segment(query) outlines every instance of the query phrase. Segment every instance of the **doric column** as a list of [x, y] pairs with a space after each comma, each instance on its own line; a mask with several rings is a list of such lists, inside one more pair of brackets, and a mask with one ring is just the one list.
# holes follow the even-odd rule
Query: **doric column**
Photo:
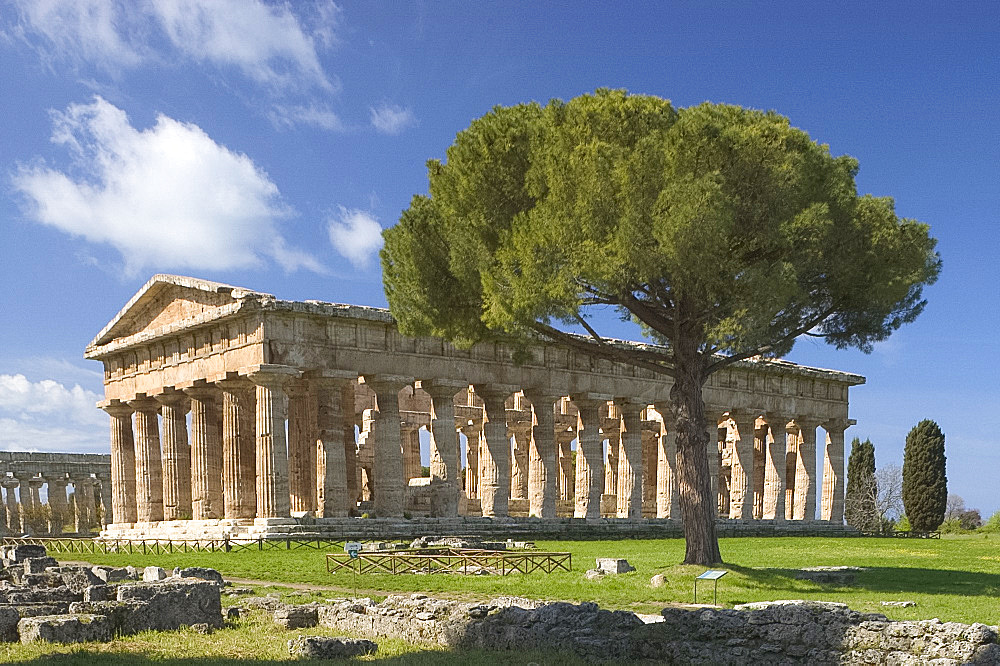
[[431, 517], [458, 517], [459, 495], [461, 488], [459, 442], [455, 424], [454, 396], [460, 390], [467, 389], [468, 385], [461, 382], [449, 382], [441, 380], [422, 381], [422, 388], [432, 397], [430, 438], [431, 456]]
[[710, 405], [706, 404], [705, 409], [706, 429], [708, 437], [706, 448], [712, 493], [711, 497], [715, 498], [715, 507], [717, 512], [722, 502], [722, 485], [719, 478], [721, 465], [720, 432], [719, 422], [724, 414], [728, 411], [728, 407]]
[[45, 476], [47, 487], [48, 504], [50, 509], [49, 524], [49, 533], [53, 535], [61, 534], [67, 519], [68, 502], [67, 497], [67, 480], [64, 474], [60, 475]]
[[816, 521], [816, 508], [817, 486], [816, 472], [817, 468], [816, 433], [818, 421], [805, 417], [797, 417], [795, 422], [799, 429], [798, 438], [798, 454], [796, 458], [795, 477], [795, 504], [794, 519], [809, 522]]
[[402, 475], [404, 488], [408, 487], [410, 479], [420, 477], [422, 473], [420, 461], [419, 436], [420, 425], [406, 421], [401, 421], [400, 429], [401, 433], [401, 452], [403, 464], [403, 471]]
[[656, 433], [647, 426], [643, 428], [641, 435], [642, 441], [643, 473], [642, 478], [642, 493], [643, 515], [656, 516], [657, 479], [659, 463], [657, 450], [659, 446], [659, 433], [661, 429], [658, 424]]
[[11, 534], [19, 534], [23, 533], [21, 522], [20, 509], [18, 499], [15, 492], [19, 485], [19, 480], [15, 477], [1, 477], [0, 484], [6, 491], [6, 511], [8, 528]]
[[[44, 518], [41, 499], [40, 490], [44, 483], [43, 479], [33, 476], [28, 481], [27, 485], [31, 500], [31, 504], [33, 508], [31, 521], [34, 534], [45, 534], [48, 529], [48, 521]], [[22, 484], [22, 493], [25, 487], [24, 484]]]
[[479, 490], [478, 479], [480, 438], [482, 431], [482, 422], [475, 422], [460, 427], [459, 429], [466, 439], [465, 495], [469, 499], [477, 499]]
[[544, 518], [555, 518], [558, 494], [558, 453], [555, 435], [554, 404], [560, 397], [540, 391], [528, 390], [525, 393], [532, 406], [533, 422], [529, 446], [528, 483], [529, 515]]
[[675, 476], [674, 471], [674, 466], [676, 462], [676, 432], [664, 429], [657, 438], [657, 457], [656, 514], [656, 518], [676, 518], [677, 516], [671, 513], [671, 504], [673, 497], [673, 488]]
[[111, 418], [111, 485], [112, 523], [133, 523], [137, 522], [135, 449], [133, 435], [132, 415], [133, 409], [128, 405], [121, 403], [113, 403], [102, 408]]
[[729, 413], [736, 427], [733, 455], [731, 461], [730, 504], [729, 518], [743, 520], [753, 519], [754, 493], [753, 483], [754, 425], [759, 411], [751, 410], [733, 410]]
[[511, 448], [506, 419], [506, 397], [513, 392], [513, 388], [488, 385], [476, 385], [476, 392], [483, 401], [486, 421], [483, 427], [486, 443], [485, 454], [483, 462], [483, 477], [479, 491], [483, 517], [506, 517], [508, 513], [510, 493], [511, 459]]
[[509, 432], [513, 436], [511, 486], [511, 498], [522, 500], [528, 499], [530, 443], [532, 424], [519, 422], [511, 425]]
[[313, 495], [316, 490], [316, 476], [313, 458], [316, 454], [315, 396], [310, 394], [310, 388], [307, 380], [292, 380], [285, 385], [288, 402], [288, 471], [291, 512], [301, 513], [313, 510]]
[[189, 408], [189, 399], [182, 393], [168, 393], [155, 397], [160, 405], [162, 420], [163, 511], [165, 520], [173, 520], [188, 519], [192, 517], [191, 491], [191, 451], [188, 443], [186, 415]]
[[600, 517], [600, 500], [604, 487], [603, 437], [600, 432], [601, 420], [601, 409], [607, 401], [591, 396], [575, 396], [571, 398], [578, 409], [580, 423], [578, 439], [576, 491], [574, 517], [595, 519]]
[[361, 498], [361, 476], [355, 431], [356, 423], [355, 389], [357, 385], [357, 376], [347, 382], [341, 387], [341, 393], [343, 441], [345, 452], [346, 478], [348, 497], [348, 504], [349, 512], [353, 513], [356, 509], [357, 503]]
[[644, 471], [642, 453], [643, 453], [641, 412], [643, 405], [620, 398], [615, 403], [622, 417], [621, 452], [618, 464], [617, 503], [617, 517], [637, 520], [642, 518], [642, 482]]
[[761, 427], [755, 427], [754, 460], [754, 474], [753, 478], [754, 490], [754, 497], [753, 518], [758, 520], [763, 518], [764, 494], [765, 466], [767, 455], [768, 428], [766, 424]]
[[327, 518], [350, 516], [351, 503], [348, 493], [346, 452], [344, 439], [343, 388], [345, 384], [356, 381], [356, 377], [324, 377], [312, 379], [315, 394], [318, 435], [316, 446], [317, 474], [316, 473], [317, 516]]
[[75, 521], [75, 529], [78, 534], [88, 534], [95, 522], [94, 518], [96, 514], [94, 496], [93, 479], [87, 475], [76, 477], [70, 477], [74, 487]]
[[223, 514], [226, 519], [252, 519], [256, 511], [255, 489], [256, 483], [255, 439], [254, 430], [255, 394], [254, 385], [246, 380], [233, 379], [217, 383], [222, 392], [222, 472]]
[[111, 523], [112, 519], [111, 490], [111, 480], [109, 474], [101, 474], [96, 477], [95, 487], [98, 492], [102, 513], [101, 520], [102, 528]]
[[767, 442], [765, 465], [763, 519], [772, 519], [778, 522], [786, 521], [786, 462], [787, 440], [786, 428], [787, 418], [768, 415], [767, 420], [770, 433]]
[[287, 446], [285, 423], [287, 412], [287, 398], [283, 387], [288, 380], [299, 375], [298, 370], [285, 366], [265, 366], [248, 377], [256, 386], [256, 416], [255, 421], [256, 443], [256, 519], [285, 518], [290, 517]]
[[365, 383], [375, 392], [378, 409], [375, 415], [374, 469], [375, 493], [374, 501], [375, 511], [379, 518], [403, 516], [404, 506], [403, 465], [401, 442], [401, 419], [399, 407], [399, 392], [413, 381], [410, 377], [386, 376], [371, 377], [365, 376]]
[[162, 493], [163, 489], [161, 455], [158, 418], [159, 405], [154, 399], [142, 397], [129, 402], [130, 406], [135, 410], [135, 434], [136, 488], [137, 522], [155, 522], [163, 520], [163, 508]]
[[842, 526], [844, 519], [845, 487], [844, 468], [845, 456], [844, 431], [853, 423], [848, 420], [837, 419], [826, 422], [823, 426], [826, 432], [826, 442], [824, 458], [822, 508], [821, 519]]
[[23, 472], [13, 474], [18, 481], [18, 496], [20, 508], [19, 514], [20, 520], [20, 532], [28, 534], [35, 534], [34, 521], [34, 512], [29, 484], [32, 475]]
[[[604, 485], [603, 495], [618, 496], [618, 471], [620, 455], [621, 441], [621, 428], [620, 423], [615, 429], [602, 428], [603, 435], [607, 441], [607, 452], [604, 460], [605, 464], [604, 475]], [[617, 498], [615, 513], [617, 514]]]
[[572, 442], [576, 437], [576, 432], [572, 430], [563, 430], [555, 434], [558, 447], [559, 480], [560, 490], [560, 499], [564, 501], [573, 501], [575, 496], [576, 467], [573, 460]]
[[191, 482], [192, 516], [195, 520], [218, 519], [224, 516], [222, 485], [223, 454], [220, 427], [220, 391], [214, 387], [198, 387], [184, 390], [190, 399], [191, 419]]

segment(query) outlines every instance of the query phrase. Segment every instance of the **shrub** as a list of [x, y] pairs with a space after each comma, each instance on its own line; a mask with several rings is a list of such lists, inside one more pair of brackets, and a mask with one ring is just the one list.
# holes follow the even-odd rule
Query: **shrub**
[[980, 529], [987, 532], [1000, 532], [1000, 511], [996, 511], [983, 525]]
[[958, 518], [960, 526], [963, 530], [970, 531], [977, 529], [982, 525], [982, 521], [980, 513], [978, 509], [972, 509], [962, 512]]
[[937, 530], [944, 520], [947, 502], [947, 489], [945, 443], [945, 437], [938, 425], [933, 420], [924, 420], [915, 426], [907, 436], [904, 453], [902, 499], [906, 513], [914, 530], [923, 532]]

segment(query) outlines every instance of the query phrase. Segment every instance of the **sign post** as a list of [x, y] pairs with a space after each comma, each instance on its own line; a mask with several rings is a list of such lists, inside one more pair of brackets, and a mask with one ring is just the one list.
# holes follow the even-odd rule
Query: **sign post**
[[359, 553], [363, 550], [363, 544], [359, 542], [352, 542], [345, 542], [344, 550], [352, 560], [358, 560], [357, 568], [352, 567], [353, 574], [355, 598], [358, 598], [357, 585], [357, 575], [361, 565], [359, 557]]
[[726, 570], [708, 570], [696, 577], [694, 584], [694, 603], [697, 604], [697, 592], [698, 580], [713, 580], [715, 586], [713, 603], [717, 606], [717, 588], [719, 579], [728, 573]]

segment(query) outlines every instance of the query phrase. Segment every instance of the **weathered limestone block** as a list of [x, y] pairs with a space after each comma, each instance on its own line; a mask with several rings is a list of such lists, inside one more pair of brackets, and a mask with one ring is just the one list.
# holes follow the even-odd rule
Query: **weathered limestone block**
[[93, 585], [88, 587], [83, 590], [83, 602], [108, 601], [113, 600], [116, 595], [115, 589], [111, 586], [104, 584], [99, 585]]
[[77, 593], [63, 585], [63, 586], [50, 588], [14, 590], [8, 592], [7, 597], [8, 602], [13, 604], [32, 603], [49, 603], [82, 601], [82, 593]]
[[379, 646], [370, 640], [341, 637], [302, 636], [288, 641], [288, 648], [291, 656], [306, 659], [334, 659], [347, 658], [375, 653]]
[[190, 567], [181, 569], [175, 569], [174, 575], [183, 578], [193, 578], [205, 580], [213, 582], [221, 587], [225, 584], [222, 575], [215, 569], [203, 567]]
[[596, 565], [598, 570], [610, 574], [618, 574], [630, 572], [636, 570], [626, 559], [618, 558], [596, 558]]
[[214, 628], [219, 628], [223, 625], [220, 587], [212, 582], [197, 580], [182, 580], [175, 582], [151, 583], [145, 582], [121, 585], [118, 589], [118, 601], [148, 601], [151, 618], [151, 629], [168, 630], [203, 622]]
[[111, 623], [107, 616], [91, 614], [34, 616], [33, 617], [21, 619], [18, 624], [18, 631], [22, 644], [37, 641], [68, 643], [94, 641], [108, 641], [112, 638]]
[[43, 545], [20, 544], [0, 547], [0, 559], [3, 559], [5, 565], [20, 562], [30, 558], [42, 558], [46, 556], [46, 551]]
[[150, 618], [149, 603], [142, 601], [85, 601], [71, 603], [68, 609], [70, 613], [103, 615], [109, 618], [112, 634], [116, 636], [123, 635], [129, 635], [152, 628]]
[[135, 580], [134, 573], [129, 571], [127, 568], [104, 566], [95, 566], [90, 569], [94, 575], [107, 583], [121, 582], [127, 580]]
[[15, 610], [21, 618], [45, 615], [55, 615], [64, 614], [69, 611], [70, 602], [55, 602], [53, 603], [30, 603], [8, 604], [0, 604], [1, 608], [11, 608]]
[[5, 605], [0, 607], [0, 641], [7, 642], [13, 642], [18, 640], [17, 628], [21, 617], [17, 608]]
[[163, 568], [156, 566], [148, 566], [143, 570], [142, 579], [145, 582], [154, 582], [162, 580], [169, 576]]
[[47, 568], [58, 566], [58, 562], [54, 558], [46, 556], [40, 557], [30, 557], [23, 560], [24, 573], [29, 574], [39, 574], [44, 573]]
[[318, 613], [317, 606], [313, 605], [300, 605], [274, 611], [273, 616], [274, 622], [278, 625], [286, 629], [295, 629], [315, 627], [318, 623]]
[[60, 576], [62, 583], [75, 592], [82, 594], [89, 588], [95, 586], [106, 586], [105, 582], [91, 572], [88, 568], [82, 567], [75, 571], [63, 573]]

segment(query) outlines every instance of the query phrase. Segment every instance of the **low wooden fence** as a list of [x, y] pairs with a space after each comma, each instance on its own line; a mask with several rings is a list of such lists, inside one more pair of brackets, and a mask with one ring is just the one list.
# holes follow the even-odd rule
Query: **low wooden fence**
[[[270, 539], [195, 539], [117, 540], [45, 537], [0, 538], [0, 545], [34, 544], [44, 546], [49, 553], [112, 554], [164, 554], [194, 552], [220, 552], [225, 553], [252, 550], [256, 551], [275, 550], [325, 550], [343, 549], [346, 540], [296, 538]], [[410, 543], [399, 541], [406, 546]]]
[[516, 573], [572, 571], [571, 552], [509, 551], [495, 551], [449, 548], [429, 548], [416, 550], [376, 551], [360, 552], [353, 558], [347, 553], [333, 553], [327, 555], [327, 569], [330, 574], [340, 571], [353, 571], [360, 574], [371, 573], [407, 574], [415, 573], [482, 574], [506, 575]]

